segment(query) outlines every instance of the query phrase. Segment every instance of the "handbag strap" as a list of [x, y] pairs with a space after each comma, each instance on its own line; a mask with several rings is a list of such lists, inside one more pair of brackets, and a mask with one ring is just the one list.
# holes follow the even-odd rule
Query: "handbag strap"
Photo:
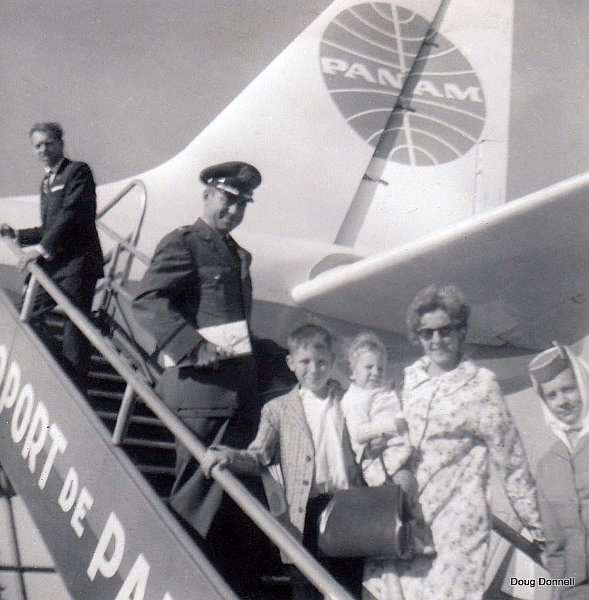
[[[438, 392], [437, 388], [429, 400], [426, 409], [424, 420], [425, 424], [416, 445], [411, 447], [411, 455], [408, 462], [409, 462], [411, 473], [416, 473], [417, 463], [420, 457], [422, 445], [429, 426], [429, 418], [433, 402]], [[431, 482], [432, 476], [428, 480], [420, 489], [418, 486], [417, 495], [418, 499], [427, 485]]]

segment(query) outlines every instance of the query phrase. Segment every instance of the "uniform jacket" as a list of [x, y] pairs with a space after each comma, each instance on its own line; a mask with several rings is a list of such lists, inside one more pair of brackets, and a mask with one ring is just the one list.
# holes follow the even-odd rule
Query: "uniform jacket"
[[178, 228], [163, 238], [157, 247], [151, 263], [140, 284], [133, 305], [135, 315], [144, 328], [150, 331], [155, 337], [159, 348], [180, 365], [203, 340], [197, 330], [201, 327], [216, 325], [250, 318], [252, 290], [249, 270], [251, 255], [234, 242], [240, 261], [239, 267], [235, 268], [235, 261], [221, 236], [200, 218], [194, 225]]
[[541, 515], [546, 537], [545, 555], [550, 576], [554, 578], [565, 578], [574, 577], [578, 585], [589, 577], [589, 435], [585, 435], [577, 444], [571, 454], [561, 440], [556, 441], [539, 463], [536, 481], [538, 489]]
[[222, 237], [200, 218], [195, 224], [176, 229], [162, 239], [140, 284], [133, 303], [134, 315], [141, 326], [153, 335], [160, 350], [172, 358], [178, 366], [166, 369], [156, 388], [168, 405], [183, 419], [234, 416], [237, 409], [242, 408], [248, 419], [257, 421], [259, 410], [256, 387], [256, 365], [252, 356], [221, 361], [217, 368], [195, 368], [191, 353], [204, 341], [197, 328], [248, 319], [251, 312], [252, 285], [249, 270], [251, 255], [232, 240], [235, 254], [231, 252]]
[[[283, 481], [283, 486], [290, 522], [301, 538], [305, 522], [306, 509], [315, 469], [315, 455], [311, 432], [306, 420], [298, 386], [288, 393], [269, 402], [263, 407], [261, 420], [256, 437], [246, 450], [235, 452], [231, 460], [232, 466], [241, 471], [261, 471], [265, 466], [280, 465]], [[355, 462], [343, 416], [341, 422], [341, 437], [350, 484], [361, 484], [361, 477]]]
[[40, 194], [41, 226], [19, 230], [17, 240], [20, 245], [27, 245], [40, 243], [51, 256], [50, 260], [40, 259], [39, 264], [52, 275], [67, 276], [75, 276], [82, 272], [88, 276], [97, 278], [103, 275], [103, 257], [96, 227], [96, 199], [95, 184], [91, 170], [87, 164], [64, 158], [48, 190], [42, 184]]

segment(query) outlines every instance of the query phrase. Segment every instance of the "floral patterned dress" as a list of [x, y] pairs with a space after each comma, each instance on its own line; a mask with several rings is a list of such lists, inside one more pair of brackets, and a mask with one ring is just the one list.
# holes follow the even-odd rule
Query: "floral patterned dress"
[[426, 523], [431, 527], [436, 554], [434, 558], [417, 558], [410, 562], [375, 561], [367, 565], [365, 576], [366, 598], [399, 599], [398, 588], [400, 583], [405, 600], [481, 600], [484, 591], [485, 571], [490, 531], [490, 523], [486, 495], [489, 477], [489, 457], [497, 468], [509, 500], [522, 522], [535, 534], [540, 535], [540, 524], [534, 483], [529, 470], [521, 441], [505, 405], [493, 373], [468, 361], [462, 361], [456, 369], [437, 377], [430, 377], [427, 372], [430, 360], [423, 357], [406, 369], [403, 396], [403, 407], [414, 452], [414, 467], [420, 493], [420, 501]]

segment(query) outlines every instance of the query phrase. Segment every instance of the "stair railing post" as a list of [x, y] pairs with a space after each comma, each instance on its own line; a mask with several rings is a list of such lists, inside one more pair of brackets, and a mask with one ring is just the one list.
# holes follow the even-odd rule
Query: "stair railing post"
[[132, 413], [134, 409], [137, 400], [137, 396], [134, 390], [130, 384], [127, 384], [124, 393], [121, 403], [112, 437], [113, 444], [120, 445], [125, 437], [128, 429]]
[[39, 287], [39, 283], [35, 275], [32, 273], [28, 282], [24, 299], [20, 315], [20, 320], [23, 322], [29, 322], [31, 318], [34, 306], [34, 301]]

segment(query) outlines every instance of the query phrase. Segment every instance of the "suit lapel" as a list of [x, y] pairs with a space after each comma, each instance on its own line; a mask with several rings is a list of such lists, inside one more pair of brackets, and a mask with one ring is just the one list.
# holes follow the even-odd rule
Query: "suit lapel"
[[579, 438], [579, 439], [573, 451], [573, 455], [575, 455], [583, 451], [584, 447], [589, 443], [589, 434], [586, 434]]
[[232, 265], [234, 261], [226, 244], [218, 233], [204, 221], [199, 218], [193, 227], [194, 232], [203, 240], [207, 243], [216, 255], [223, 262], [229, 265]]
[[234, 241], [240, 259], [241, 279], [245, 279], [249, 273], [249, 268], [251, 260], [251, 255]]
[[41, 222], [45, 224], [48, 214], [49, 202], [49, 198], [52, 194], [51, 189], [57, 185], [63, 184], [65, 180], [63, 176], [66, 168], [70, 163], [71, 161], [64, 157], [59, 166], [51, 184], [50, 181], [49, 173], [48, 172], [42, 180], [40, 197], [41, 199], [40, 205], [41, 213]]
[[552, 451], [554, 456], [567, 462], [567, 464], [570, 460], [571, 454], [563, 441], [559, 439], [555, 445], [553, 446]]
[[297, 427], [303, 431], [308, 439], [310, 444], [312, 445], [312, 435], [306, 419], [302, 402], [299, 391], [299, 386], [297, 385], [290, 393], [286, 401], [285, 409], [288, 414], [288, 418], [287, 423]]
[[40, 192], [40, 204], [41, 222], [45, 223], [47, 216], [48, 203], [49, 185], [49, 175], [47, 172], [41, 183]]
[[70, 163], [71, 161], [64, 157], [58, 168], [54, 178], [51, 183], [50, 188], [52, 188], [58, 185], [63, 184], [64, 180], [63, 176], [66, 168]]

